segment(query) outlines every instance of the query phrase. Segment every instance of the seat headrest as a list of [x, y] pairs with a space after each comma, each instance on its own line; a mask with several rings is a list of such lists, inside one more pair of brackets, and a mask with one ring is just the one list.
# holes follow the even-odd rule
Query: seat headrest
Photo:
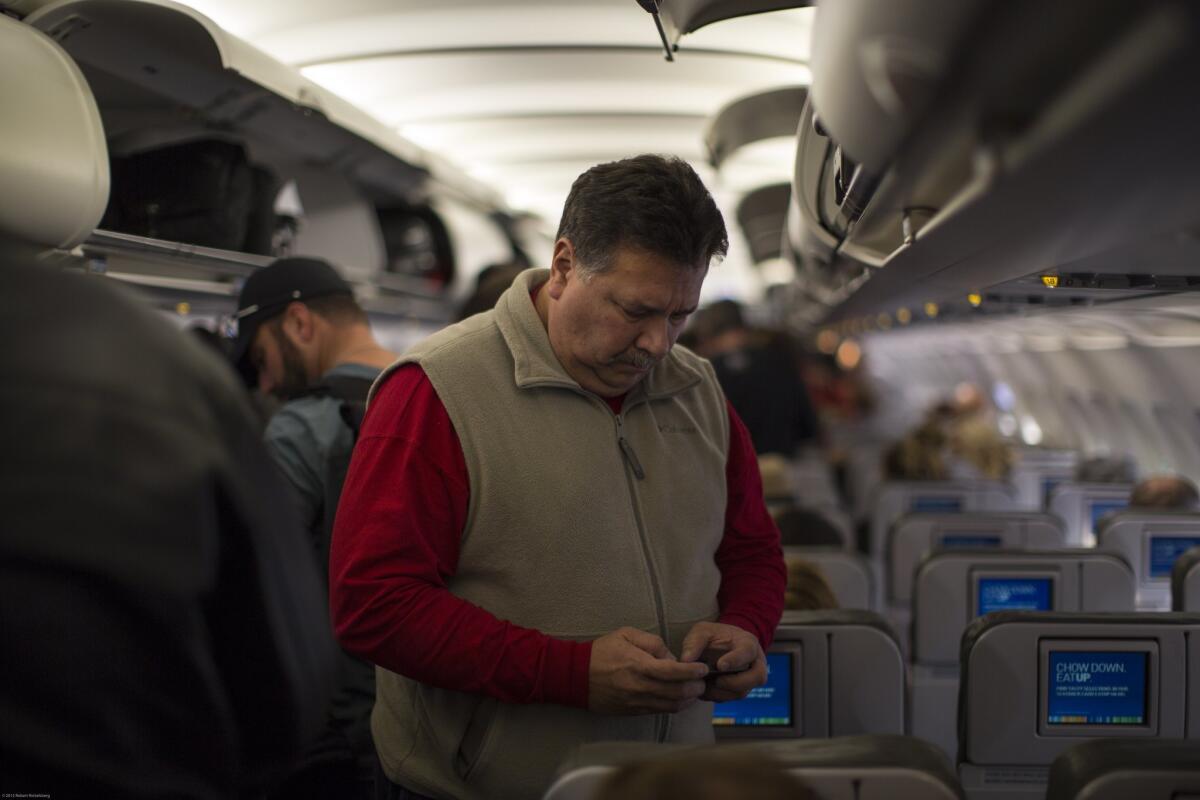
[[34, 28], [0, 14], [0, 106], [5, 110], [0, 116], [0, 185], [7, 187], [0, 195], [0, 238], [48, 248], [71, 248], [91, 234], [104, 213], [109, 193], [109, 167], [103, 126], [92, 92], [76, 64], [53, 40]]

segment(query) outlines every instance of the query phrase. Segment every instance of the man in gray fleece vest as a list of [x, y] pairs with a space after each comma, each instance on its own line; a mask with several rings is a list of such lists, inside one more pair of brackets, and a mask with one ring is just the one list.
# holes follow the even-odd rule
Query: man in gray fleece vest
[[722, 216], [695, 172], [679, 159], [643, 156], [593, 167], [577, 179], [566, 202], [550, 268], [524, 271], [493, 309], [446, 329], [411, 349], [377, 381], [339, 505], [330, 561], [331, 613], [342, 646], [379, 665], [372, 731], [379, 758], [379, 798], [538, 798], [544, 793], [564, 757], [580, 743], [609, 739], [703, 743], [712, 739], [711, 702], [743, 697], [766, 678], [765, 652], [781, 613], [785, 575], [777, 531], [766, 511], [750, 437], [722, 394], [709, 363], [674, 344], [698, 298], [710, 261], [728, 248]]

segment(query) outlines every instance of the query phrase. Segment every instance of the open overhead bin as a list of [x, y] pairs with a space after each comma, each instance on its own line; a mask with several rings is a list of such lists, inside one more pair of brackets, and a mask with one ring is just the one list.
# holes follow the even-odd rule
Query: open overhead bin
[[777, 88], [740, 98], [726, 105], [711, 118], [704, 137], [709, 156], [709, 162], [717, 169], [739, 149], [755, 142], [773, 138], [794, 136], [807, 95], [807, 88], [802, 86]]
[[662, 37], [668, 60], [672, 60], [672, 53], [677, 50], [680, 38], [710, 24], [730, 19], [766, 12], [808, 7], [814, 5], [814, 0], [637, 0], [640, 5], [654, 16]]
[[109, 208], [101, 228], [83, 247], [97, 269], [172, 292], [230, 296], [247, 273], [276, 255], [291, 251], [328, 258], [359, 286], [361, 299], [378, 311], [442, 315], [436, 283], [385, 271], [390, 259], [376, 209], [394, 207], [429, 208], [437, 196], [449, 196], [489, 214], [506, 211], [499, 195], [409, 142], [372, 117], [228, 33], [192, 9], [162, 0], [18, 0], [14, 7], [24, 23], [46, 32], [78, 63], [97, 101], [108, 142], [113, 180]]
[[747, 193], [740, 202], [737, 209], [737, 219], [750, 249], [753, 263], [758, 264], [766, 260], [780, 257], [784, 225], [791, 189], [788, 183], [765, 186]]
[[1200, 173], [1200, 8], [1190, 1], [1046, 3], [1029, 0], [899, 0], [882, 5], [871, 0], [841, 0], [819, 6], [814, 29], [813, 83], [800, 129], [788, 247], [830, 287], [856, 268], [867, 280], [843, 287], [833, 319], [875, 318], [877, 314], [972, 298], [1064, 304], [1193, 287], [1200, 276], [1200, 182], [1180, 178]]

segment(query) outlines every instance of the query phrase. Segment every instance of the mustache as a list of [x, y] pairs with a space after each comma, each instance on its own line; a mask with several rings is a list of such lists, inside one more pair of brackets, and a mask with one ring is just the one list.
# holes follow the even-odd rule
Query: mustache
[[630, 365], [638, 369], [647, 369], [652, 366], [657, 360], [650, 354], [640, 350], [634, 350], [620, 356], [615, 360], [619, 363]]

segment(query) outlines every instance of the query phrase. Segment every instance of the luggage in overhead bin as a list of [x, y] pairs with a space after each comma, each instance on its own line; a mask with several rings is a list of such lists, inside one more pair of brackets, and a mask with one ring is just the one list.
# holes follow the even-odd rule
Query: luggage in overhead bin
[[[273, 228], [274, 177], [266, 169], [251, 166], [241, 143], [202, 138], [113, 159], [110, 203], [100, 227], [122, 233], [241, 252], [248, 244], [264, 255], [269, 249], [270, 237], [260, 235], [265, 224]], [[253, 233], [251, 242], [247, 242], [248, 231]]]

